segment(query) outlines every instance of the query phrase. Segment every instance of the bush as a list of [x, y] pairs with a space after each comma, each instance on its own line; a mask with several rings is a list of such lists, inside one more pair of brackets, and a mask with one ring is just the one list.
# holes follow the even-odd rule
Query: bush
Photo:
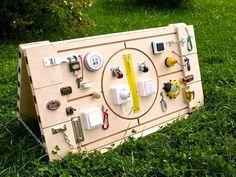
[[181, 6], [186, 3], [188, 3], [192, 0], [138, 0], [139, 2], [144, 3], [150, 5], [154, 5], [159, 7], [168, 8], [176, 8]]
[[81, 10], [91, 5], [90, 0], [33, 0], [0, 0], [0, 38], [20, 38], [28, 36], [28, 37], [44, 35], [57, 34], [66, 35], [78, 31], [83, 24], [88, 24], [89, 19], [85, 16], [82, 15]]

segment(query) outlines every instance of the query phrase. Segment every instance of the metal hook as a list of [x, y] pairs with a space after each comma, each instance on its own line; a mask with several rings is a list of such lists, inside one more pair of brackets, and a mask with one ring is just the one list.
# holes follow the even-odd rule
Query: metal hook
[[187, 48], [190, 53], [193, 49], [193, 45], [192, 42], [191, 38], [192, 40], [192, 35], [191, 37], [187, 28], [185, 28], [186, 31], [188, 36], [187, 39]]
[[102, 106], [101, 110], [102, 108], [103, 118], [103, 123], [102, 128], [105, 130], [107, 130], [109, 127], [108, 111], [108, 109], [105, 110], [105, 108], [103, 104]]

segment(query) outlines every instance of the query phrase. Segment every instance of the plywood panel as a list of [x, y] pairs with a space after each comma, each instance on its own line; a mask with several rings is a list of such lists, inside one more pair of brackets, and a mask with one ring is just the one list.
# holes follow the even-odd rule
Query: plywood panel
[[[158, 90], [157, 70], [156, 69], [152, 60], [146, 56], [146, 54], [138, 50], [134, 49], [125, 49], [115, 54], [109, 61], [105, 67], [105, 70], [103, 74], [102, 83], [103, 92], [104, 98], [106, 101], [110, 109], [118, 116], [127, 119], [131, 119], [140, 117], [146, 113], [153, 105], [155, 101]], [[112, 87], [115, 87], [121, 85], [128, 85], [127, 78], [125, 75], [125, 67], [123, 59], [123, 54], [132, 54], [132, 58], [134, 71], [136, 79], [136, 83], [146, 78], [153, 78], [155, 81], [155, 93], [147, 97], [145, 97], [139, 96], [140, 108], [140, 112], [138, 113], [132, 113], [128, 115], [122, 111], [122, 107], [119, 105], [115, 105], [113, 102], [111, 91]], [[123, 78], [119, 79], [112, 77], [111, 71], [112, 70], [110, 69], [115, 67], [119, 67], [120, 69], [124, 74]], [[149, 71], [145, 73], [138, 70], [138, 62], [145, 62], [145, 64], [149, 67]], [[126, 111], [127, 113], [131, 109], [132, 105], [131, 101], [124, 105]], [[140, 95], [139, 91], [138, 89], [138, 94]]]
[[190, 82], [190, 83], [198, 81], [201, 81], [201, 75], [199, 71], [200, 71], [199, 63], [198, 59], [197, 54], [193, 54], [186, 56], [189, 58], [190, 62], [191, 69], [189, 72], [186, 68], [183, 70], [184, 76], [192, 75], [194, 76], [194, 80]]
[[189, 108], [190, 112], [195, 111], [193, 110], [200, 106], [204, 104], [204, 99], [203, 94], [202, 85], [201, 81], [200, 81], [187, 85], [190, 87], [190, 91], [194, 91], [195, 93], [195, 97], [189, 104]]
[[[98, 149], [111, 148], [114, 144], [117, 141], [122, 140], [130, 136], [138, 136], [139, 133], [139, 137], [145, 136], [149, 134], [148, 132], [146, 133], [144, 133], [145, 131], [151, 128], [155, 128], [156, 129], [164, 124], [177, 119], [181, 118], [182, 116], [186, 116], [186, 114], [188, 111], [188, 109], [183, 109], [185, 110], [178, 111], [167, 116], [156, 118], [154, 120], [147, 122], [149, 123], [139, 125], [133, 128], [129, 128], [125, 131], [115, 135], [91, 144], [86, 145], [86, 150], [91, 151], [98, 148]], [[118, 144], [121, 144], [123, 142], [118, 142]], [[83, 150], [85, 149], [84, 147]]]
[[[47, 127], [64, 122], [69, 121], [70, 119], [66, 114], [66, 110], [65, 110], [68, 105], [66, 98], [66, 97], [61, 96], [60, 88], [64, 86], [61, 84], [57, 84], [59, 85], [54, 85], [50, 87], [35, 90], [35, 96], [37, 101], [37, 105], [40, 117], [41, 117], [41, 123], [43, 128]], [[60, 106], [57, 110], [52, 111], [47, 109], [46, 105], [52, 100], [57, 100], [59, 101], [61, 105]]]
[[[197, 50], [195, 37], [194, 30], [192, 25], [186, 26], [188, 25], [179, 24], [181, 25], [173, 25], [171, 26], [176, 27], [178, 35], [178, 40], [185, 39], [185, 43], [184, 46], [180, 46], [180, 55], [183, 55], [181, 56], [197, 53]], [[192, 46], [192, 50], [190, 51], [188, 50], [187, 39], [189, 37], [191, 38]]]
[[52, 43], [53, 45], [57, 46], [58, 52], [70, 51], [73, 50], [95, 46], [103, 44], [119, 43], [121, 42], [128, 41], [139, 38], [147, 38], [169, 34], [175, 34], [177, 30], [176, 29], [175, 27], [169, 27], [167, 28], [155, 28], [146, 30], [142, 30], [126, 32], [113, 34], [97, 36], [93, 37], [84, 38], [71, 40], [63, 41]]
[[40, 46], [42, 47], [27, 48], [26, 51], [27, 58], [28, 64], [28, 69], [29, 73], [27, 74], [31, 75], [32, 80], [33, 84], [33, 89], [37, 89], [57, 84], [62, 83], [61, 69], [59, 65], [52, 67], [44, 67], [43, 60], [46, 56], [47, 57], [57, 56], [57, 52], [55, 47], [51, 46]]
[[[165, 64], [165, 59], [168, 57], [174, 58], [178, 60], [180, 59], [171, 51], [174, 51], [178, 53], [179, 49], [179, 44], [177, 43], [173, 43], [171, 46], [167, 44], [168, 42], [173, 41], [175, 42], [179, 40], [178, 39], [177, 35], [173, 34], [169, 34], [169, 35], [162, 36], [149, 38], [144, 39], [134, 40], [126, 42], [126, 47], [129, 48], [133, 48], [138, 49], [146, 54], [153, 62], [158, 72], [158, 76], [164, 75], [175, 72], [179, 71], [183, 68], [181, 66], [176, 64], [175, 66], [171, 67], [167, 67]], [[152, 43], [153, 42], [154, 42], [157, 41], [164, 42], [165, 51], [163, 53], [157, 54], [153, 54]]]
[[82, 118], [80, 113], [86, 110], [98, 107], [104, 106], [105, 109], [109, 108], [108, 107], [103, 99], [101, 98], [97, 100], [97, 99], [91, 97], [87, 97], [82, 99], [81, 99], [70, 102], [69, 105], [77, 109], [75, 113], [72, 117], [80, 116], [84, 134], [84, 142], [81, 144], [85, 144], [93, 142], [115, 134], [122, 131], [128, 127], [133, 127], [137, 125], [138, 124], [137, 120], [129, 120], [123, 119], [114, 114], [110, 109], [108, 109], [109, 129], [105, 130], [103, 130], [101, 126], [98, 127], [90, 130], [86, 129], [86, 121], [83, 116]]
[[24, 119], [27, 117], [28, 118], [36, 118], [37, 116], [33, 98], [33, 96], [27, 70], [25, 61], [23, 51], [18, 51], [20, 52], [18, 68], [18, 98], [17, 105], [19, 109], [19, 113], [18, 117], [20, 117]]
[[[26, 107], [27, 106], [25, 114], [39, 116], [41, 120], [40, 124], [41, 132], [45, 138], [46, 149], [49, 155], [50, 160], [59, 158], [63, 156], [72, 149], [80, 150], [81, 145], [83, 150], [91, 151], [95, 149], [101, 149], [108, 146], [113, 143], [116, 143], [129, 136], [144, 136], [150, 133], [158, 130], [159, 126], [171, 121], [190, 112], [203, 103], [203, 96], [200, 73], [193, 27], [182, 24], [174, 24], [167, 27], [122, 33], [86, 38], [49, 43], [49, 42], [21, 45], [20, 47], [25, 56], [23, 66], [23, 74], [18, 77], [24, 85], [19, 88], [24, 90], [24, 94], [19, 91], [21, 95], [18, 105]], [[63, 58], [74, 55], [79, 56], [80, 69], [77, 73], [79, 77], [83, 76], [83, 81], [87, 81], [92, 84], [90, 88], [82, 89], [76, 81], [75, 73], [70, 71], [68, 62], [61, 63], [46, 68], [43, 63], [43, 59], [47, 57], [58, 57]], [[131, 89], [135, 84], [138, 90], [134, 90], [139, 100], [140, 111], [133, 113], [134, 100], [130, 100], [122, 106], [115, 103], [111, 93], [112, 88], [117, 88], [121, 85], [126, 85]], [[95, 128], [87, 129], [87, 123], [82, 113], [87, 110], [95, 108], [100, 108], [103, 106], [107, 110], [109, 122], [109, 128], [105, 131], [100, 124]], [[85, 67], [85, 61], [86, 55], [90, 52], [98, 52], [102, 57], [104, 62], [102, 67], [97, 71], [92, 72]], [[136, 82], [131, 86], [128, 85], [127, 74], [123, 58], [127, 53], [132, 55], [133, 72]], [[81, 143], [76, 144], [71, 120], [78, 116], [81, 120], [81, 127], [84, 135], [84, 139]], [[163, 88], [165, 83], [175, 81], [180, 83], [180, 94], [175, 98], [169, 98]], [[142, 95], [137, 83], [145, 79], [153, 79], [153, 93], [147, 96]], [[152, 42], [159, 41], [164, 43], [165, 49], [163, 52], [157, 55], [153, 54]], [[184, 92], [185, 84], [189, 86], [191, 91], [195, 91], [195, 98], [189, 103], [185, 102]], [[52, 100], [58, 100], [61, 106], [55, 111], [48, 110], [46, 106]], [[165, 61], [168, 56], [178, 61], [173, 67], [166, 67]], [[117, 78], [112, 76], [112, 69], [116, 68], [118, 66], [124, 77]], [[61, 95], [60, 88], [68, 86], [72, 88], [72, 93], [65, 95]], [[188, 51], [187, 46], [187, 39], [188, 35], [187, 30], [192, 39], [193, 50]], [[52, 129], [61, 125], [66, 125], [66, 130], [53, 134]], [[183, 76], [194, 75], [194, 80], [188, 83], [182, 83]], [[148, 68], [147, 72], [140, 72], [138, 64], [143, 61]], [[186, 66], [183, 66], [185, 57], [189, 57], [191, 68], [189, 72]], [[161, 92], [167, 105], [167, 111], [163, 110], [160, 103], [162, 97]], [[66, 107], [71, 107], [75, 110], [72, 115], [66, 115]], [[60, 150], [55, 155], [52, 152], [58, 144]], [[93, 118], [96, 119], [101, 118], [101, 113]], [[35, 102], [32, 103], [32, 96], [35, 96]], [[29, 82], [28, 76], [31, 77], [32, 83]], [[132, 130], [136, 130], [136, 134], [132, 134]], [[119, 99], [121, 93], [117, 93]], [[27, 111], [28, 108], [34, 112]], [[92, 96], [95, 92], [97, 96]]]
[[22, 60], [21, 71], [20, 88], [20, 92], [19, 96], [20, 105], [19, 110], [20, 108], [20, 114], [22, 117], [26, 116], [30, 118], [36, 118], [37, 116], [34, 103], [33, 97], [30, 84], [29, 79], [27, 72], [25, 61], [26, 60], [20, 59]]
[[[60, 56], [62, 57], [73, 54], [80, 54], [83, 58], [88, 52], [92, 52], [95, 51], [102, 54], [102, 55], [104, 62], [103, 67], [99, 70], [94, 72], [88, 71], [83, 65], [83, 69], [84, 81], [89, 81], [92, 85], [92, 87], [88, 89], [79, 89], [76, 81], [76, 77], [74, 77], [72, 72], [69, 71], [68, 63], [65, 63], [61, 64], [61, 70], [64, 86], [71, 86], [73, 91], [72, 94], [66, 96], [68, 100], [70, 100], [75, 98], [79, 98], [90, 94], [94, 92], [101, 92], [101, 83], [102, 73], [108, 60], [111, 58], [114, 53], [122, 49], [124, 49], [124, 43], [115, 43], [117, 44], [104, 45], [100, 46], [90, 47], [84, 49], [72, 50], [74, 51], [60, 53], [59, 57]], [[80, 71], [78, 75], [82, 75], [82, 71]]]
[[[148, 113], [140, 119], [140, 123], [144, 123], [149, 121], [155, 118], [154, 114], [155, 115], [160, 116], [164, 116], [183, 109], [187, 108], [188, 106], [184, 101], [182, 89], [184, 86], [185, 85], [181, 84], [180, 94], [174, 99], [170, 99], [166, 94], [163, 88], [165, 83], [169, 82], [171, 80], [175, 80], [180, 82], [180, 78], [182, 78], [182, 72], [178, 72], [173, 74], [172, 74], [161, 77], [159, 77], [159, 91], [157, 95], [157, 98], [154, 105]], [[167, 105], [167, 111], [165, 112], [162, 110], [160, 102], [162, 98], [160, 94], [162, 92], [164, 96], [164, 100], [166, 101]]]
[[[51, 160], [58, 159], [58, 160], [62, 158], [64, 156], [70, 151], [72, 151], [72, 152], [77, 149], [77, 144], [76, 144], [73, 132], [71, 121], [60, 124], [59, 125], [59, 126], [63, 126], [65, 125], [67, 130], [64, 133], [60, 132], [62, 133], [53, 134], [52, 132], [52, 128], [56, 128], [58, 125], [44, 129], [43, 129], [45, 140], [46, 146], [46, 150]], [[56, 147], [57, 145], [60, 150], [55, 154], [54, 155], [53, 150], [55, 153]], [[67, 144], [65, 141], [65, 138], [69, 140]]]

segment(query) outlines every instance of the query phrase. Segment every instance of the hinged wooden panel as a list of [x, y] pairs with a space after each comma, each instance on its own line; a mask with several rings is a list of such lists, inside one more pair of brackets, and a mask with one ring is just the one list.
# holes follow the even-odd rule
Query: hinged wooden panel
[[[50, 43], [48, 42], [25, 44], [20, 46], [23, 61], [19, 60], [20, 71], [19, 76], [19, 114], [32, 117], [38, 117], [41, 130], [46, 142], [46, 149], [50, 159], [58, 159], [71, 151], [92, 151], [96, 149], [103, 150], [113, 143], [117, 145], [129, 136], [139, 137], [147, 135], [158, 130], [160, 125], [164, 125], [191, 112], [197, 107], [203, 104], [203, 95], [199, 65], [193, 27], [182, 24], [175, 24], [162, 28], [158, 28], [77, 39]], [[187, 46], [191, 36], [191, 50]], [[188, 79], [183, 80], [188, 75]]]

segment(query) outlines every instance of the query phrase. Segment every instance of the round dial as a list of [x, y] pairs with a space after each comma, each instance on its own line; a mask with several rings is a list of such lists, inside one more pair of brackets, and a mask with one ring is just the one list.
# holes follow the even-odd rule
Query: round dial
[[103, 59], [101, 55], [99, 53], [95, 52], [88, 52], [90, 53], [86, 54], [85, 59], [85, 66], [88, 70], [92, 71], [96, 71], [100, 69], [103, 65]]

